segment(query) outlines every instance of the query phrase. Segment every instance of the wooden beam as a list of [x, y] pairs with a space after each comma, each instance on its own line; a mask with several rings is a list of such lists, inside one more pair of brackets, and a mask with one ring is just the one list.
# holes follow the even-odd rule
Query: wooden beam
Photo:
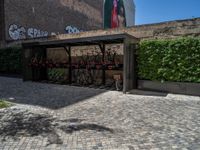
[[71, 52], [71, 47], [69, 47], [69, 84], [72, 84], [72, 65]]

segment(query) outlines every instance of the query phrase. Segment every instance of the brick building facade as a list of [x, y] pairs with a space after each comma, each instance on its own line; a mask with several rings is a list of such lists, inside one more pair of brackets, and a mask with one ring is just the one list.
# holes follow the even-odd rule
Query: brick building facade
[[[89, 31], [89, 32], [79, 34], [74, 36], [90, 35], [95, 34], [101, 35], [103, 33], [107, 32], [109, 33], [114, 31], [121, 32], [126, 32], [138, 38], [144, 39], [149, 38], [171, 38], [183, 36], [200, 36], [200, 18], [189, 19], [185, 20], [171, 21], [167, 22], [144, 25], [139, 25], [131, 27], [125, 28], [102, 30], [104, 22], [103, 21], [103, 4], [104, 0], [79, 0], [77, 1], [71, 0], [9, 0], [0, 0], [0, 47], [5, 44], [5, 40], [11, 47], [16, 44], [18, 40], [26, 38], [34, 38], [44, 36], [49, 36], [53, 34], [61, 34], [74, 32], [85, 31]], [[95, 30], [97, 29], [101, 29], [96, 31], [91, 31], [88, 30]]]
[[40, 37], [53, 35], [56, 34], [70, 33], [75, 32], [92, 30], [99, 29], [103, 27], [103, 0], [80, 0], [76, 1], [72, 0], [0, 0], [0, 38], [1, 44], [6, 40], [7, 42], [15, 40], [19, 40], [23, 39]]

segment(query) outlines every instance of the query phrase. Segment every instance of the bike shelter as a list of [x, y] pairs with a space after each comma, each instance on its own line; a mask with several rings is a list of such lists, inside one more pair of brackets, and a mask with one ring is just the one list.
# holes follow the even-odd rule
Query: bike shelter
[[[92, 84], [97, 84], [97, 77], [98, 79], [98, 85], [103, 86], [107, 84], [107, 76], [111, 73], [113, 80], [122, 80], [121, 84], [122, 84], [124, 94], [125, 93], [130, 90], [137, 88], [136, 60], [136, 53], [137, 45], [139, 41], [138, 39], [126, 33], [119, 34], [99, 35], [93, 36], [75, 37], [59, 39], [57, 38], [41, 38], [24, 41], [22, 44], [23, 48], [23, 81], [48, 81], [50, 72], [54, 68], [61, 68], [66, 71], [66, 84], [73, 85], [76, 83], [82, 84], [85, 86], [90, 86], [90, 88]], [[54, 55], [59, 48], [65, 50], [65, 55], [67, 56], [63, 60], [59, 62], [59, 57], [56, 62], [49, 59], [49, 53], [53, 52]], [[88, 47], [93, 45], [94, 49], [92, 50], [79, 50], [79, 48], [84, 47]], [[113, 50], [107, 47], [110, 45], [114, 46], [118, 44], [118, 49], [116, 48]], [[122, 53], [118, 54], [119, 50]]]

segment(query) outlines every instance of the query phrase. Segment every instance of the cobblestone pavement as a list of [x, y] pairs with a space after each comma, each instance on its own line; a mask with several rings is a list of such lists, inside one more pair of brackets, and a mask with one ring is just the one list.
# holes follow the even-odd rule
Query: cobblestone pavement
[[174, 149], [187, 150], [200, 150], [200, 97], [173, 95], [171, 94], [164, 97], [154, 96], [130, 95], [124, 95], [120, 92], [110, 91], [95, 89], [57, 85], [44, 84], [27, 82], [24, 83], [19, 79], [0, 77], [0, 98], [4, 98], [14, 103], [12, 107], [0, 110], [0, 150], [13, 150], [21, 149], [26, 150], [33, 149], [58, 150], [56, 149], [71, 150], [152, 150], [158, 150], [162, 149], [169, 150]]

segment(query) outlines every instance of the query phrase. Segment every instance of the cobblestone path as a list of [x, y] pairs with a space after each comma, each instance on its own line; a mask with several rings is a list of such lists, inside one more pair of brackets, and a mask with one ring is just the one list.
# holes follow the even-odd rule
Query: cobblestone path
[[120, 92], [68, 86], [62, 85], [45, 84], [26, 82], [24, 83], [19, 79], [0, 77], [0, 98], [4, 98], [15, 104], [12, 107], [0, 110], [0, 150], [16, 150], [20, 149], [25, 150], [35, 149], [55, 150], [171, 150], [175, 149], [179, 150], [200, 150], [200, 97], [184, 96], [170, 94], [164, 97], [158, 96], [124, 95]]

